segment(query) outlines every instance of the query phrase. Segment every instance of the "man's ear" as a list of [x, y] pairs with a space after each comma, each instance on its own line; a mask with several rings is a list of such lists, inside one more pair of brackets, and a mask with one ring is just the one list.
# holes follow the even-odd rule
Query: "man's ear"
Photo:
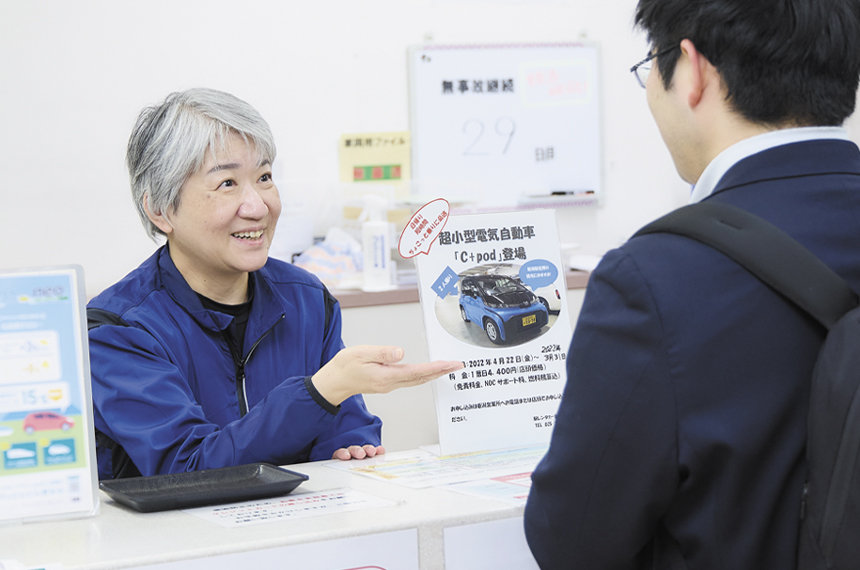
[[144, 209], [150, 221], [166, 235], [169, 236], [173, 230], [172, 226], [166, 216], [163, 212], [154, 213], [151, 208], [149, 202], [149, 193], [147, 192], [144, 196], [143, 203]]
[[719, 74], [711, 63], [695, 46], [689, 39], [683, 39], [680, 44], [681, 57], [687, 59], [688, 66], [687, 73], [687, 103], [692, 108], [697, 107], [706, 93], [707, 89], [719, 86]]

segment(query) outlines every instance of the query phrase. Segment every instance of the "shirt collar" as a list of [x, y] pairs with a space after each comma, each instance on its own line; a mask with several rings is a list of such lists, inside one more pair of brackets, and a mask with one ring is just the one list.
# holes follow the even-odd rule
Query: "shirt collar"
[[842, 127], [799, 127], [768, 132], [745, 139], [725, 149], [712, 160], [705, 169], [693, 188], [690, 197], [690, 203], [698, 202], [709, 196], [713, 192], [720, 180], [730, 168], [743, 159], [759, 152], [782, 145], [798, 142], [821, 139], [832, 139], [851, 140], [846, 130]]

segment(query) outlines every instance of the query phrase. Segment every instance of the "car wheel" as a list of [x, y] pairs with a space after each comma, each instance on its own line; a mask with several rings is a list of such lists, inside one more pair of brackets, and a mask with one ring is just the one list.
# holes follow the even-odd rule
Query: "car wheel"
[[503, 343], [499, 330], [494, 321], [490, 319], [486, 319], [484, 323], [484, 329], [488, 337], [493, 343], [498, 344]]
[[26, 426], [24, 429], [24, 431], [28, 434], [33, 434], [35, 430], [34, 429], [32, 426]]
[[68, 431], [70, 428], [71, 427], [69, 423], [64, 422], [61, 426], [61, 430], [64, 431]]
[[462, 318], [465, 322], [469, 322], [466, 312], [463, 306], [462, 305], [458, 308], [460, 308], [460, 313]]

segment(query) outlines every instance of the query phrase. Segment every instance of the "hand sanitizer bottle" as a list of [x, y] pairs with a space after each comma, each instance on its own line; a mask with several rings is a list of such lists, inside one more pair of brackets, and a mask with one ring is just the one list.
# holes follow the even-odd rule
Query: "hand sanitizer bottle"
[[383, 198], [367, 194], [364, 198], [364, 209], [361, 215], [362, 222], [363, 287], [364, 291], [381, 291], [393, 289], [391, 250], [391, 228], [386, 216], [386, 202]]

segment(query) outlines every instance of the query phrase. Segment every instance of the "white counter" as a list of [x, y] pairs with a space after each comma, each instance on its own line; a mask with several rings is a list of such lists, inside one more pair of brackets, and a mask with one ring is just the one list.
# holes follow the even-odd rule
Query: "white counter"
[[[510, 568], [536, 568], [524, 540], [521, 521], [523, 506], [503, 500], [461, 493], [442, 487], [416, 489], [329, 467], [331, 461], [296, 465], [288, 467], [311, 477], [296, 490], [304, 492], [346, 488], [389, 501], [393, 504], [350, 512], [338, 512], [285, 521], [267, 521], [247, 526], [225, 527], [185, 511], [140, 513], [116, 504], [103, 493], [100, 514], [90, 518], [60, 521], [46, 521], [0, 527], [0, 560], [15, 560], [26, 568], [92, 569], [137, 567], [152, 568], [236, 568], [238, 563], [257, 568], [393, 568], [384, 564], [385, 551], [390, 549], [407, 568], [436, 569], [445, 568], [445, 535], [456, 558], [448, 561], [447, 568], [482, 568], [475, 560], [486, 560], [487, 568], [498, 567], [498, 559], [511, 562]], [[323, 560], [336, 549], [339, 565], [333, 566]]]

